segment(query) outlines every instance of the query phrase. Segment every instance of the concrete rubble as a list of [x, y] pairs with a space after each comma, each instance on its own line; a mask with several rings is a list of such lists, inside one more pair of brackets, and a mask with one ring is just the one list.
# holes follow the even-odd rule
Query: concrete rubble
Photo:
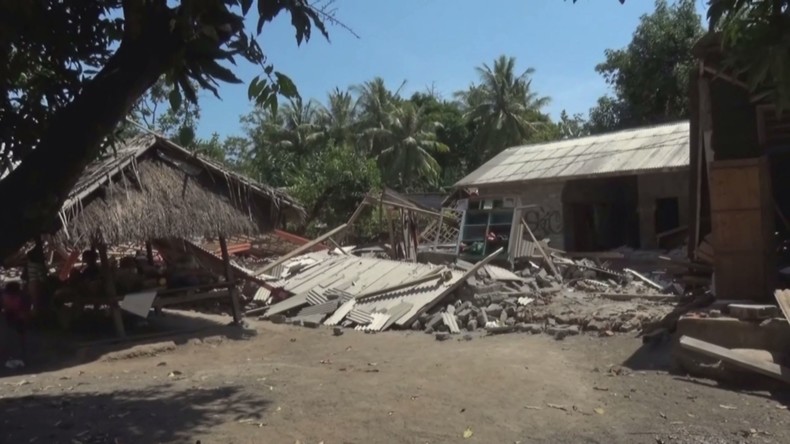
[[283, 264], [284, 273], [271, 283], [272, 288], [259, 293], [248, 307], [248, 315], [259, 314], [260, 318], [279, 323], [340, 326], [367, 332], [383, 331], [391, 328], [410, 329], [436, 335], [441, 340], [477, 331], [489, 334], [524, 333], [545, 333], [559, 339], [584, 333], [606, 336], [640, 331], [643, 326], [657, 322], [671, 312], [682, 288], [667, 280], [664, 274], [610, 269], [607, 263], [584, 259], [574, 260], [556, 256], [551, 260], [559, 275], [554, 275], [546, 265], [527, 260], [515, 272], [488, 263], [475, 271], [473, 264], [458, 260], [440, 265], [388, 260], [367, 255], [359, 257], [347, 252], [326, 251], [298, 256]]

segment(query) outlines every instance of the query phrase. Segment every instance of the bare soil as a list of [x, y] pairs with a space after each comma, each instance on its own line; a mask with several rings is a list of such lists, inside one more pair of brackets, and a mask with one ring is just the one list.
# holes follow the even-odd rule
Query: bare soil
[[0, 443], [317, 443], [739, 443], [790, 443], [790, 416], [778, 393], [742, 392], [718, 387], [712, 382], [668, 374], [668, 346], [642, 346], [640, 339], [623, 336], [604, 338], [581, 335], [558, 342], [545, 335], [514, 334], [439, 341], [424, 333], [396, 332], [369, 334], [348, 330], [336, 337], [329, 328], [310, 329], [252, 321], [257, 335], [242, 340], [219, 336], [191, 340], [177, 346], [169, 341], [121, 350], [92, 362], [37, 374], [9, 376], [0, 379]]

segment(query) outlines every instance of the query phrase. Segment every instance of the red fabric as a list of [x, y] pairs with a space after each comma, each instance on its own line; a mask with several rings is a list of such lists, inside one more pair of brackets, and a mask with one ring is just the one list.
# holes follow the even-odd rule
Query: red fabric
[[2, 296], [2, 302], [3, 310], [8, 314], [20, 318], [24, 318], [28, 315], [30, 308], [22, 294], [4, 292]]

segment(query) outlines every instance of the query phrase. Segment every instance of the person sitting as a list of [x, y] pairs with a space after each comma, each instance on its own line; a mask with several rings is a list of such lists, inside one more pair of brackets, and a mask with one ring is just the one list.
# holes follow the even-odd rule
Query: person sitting
[[10, 351], [6, 353], [7, 356], [6, 367], [13, 369], [24, 366], [24, 359], [26, 359], [26, 335], [30, 318], [31, 309], [29, 300], [22, 290], [20, 283], [16, 282], [8, 282], [2, 293], [2, 310], [7, 330], [9, 334], [8, 340], [4, 341], [10, 350], [15, 343], [18, 346], [16, 352]]

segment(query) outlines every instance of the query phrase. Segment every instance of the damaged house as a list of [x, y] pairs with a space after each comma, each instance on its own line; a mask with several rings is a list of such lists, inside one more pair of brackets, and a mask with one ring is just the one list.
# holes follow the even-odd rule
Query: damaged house
[[646, 249], [660, 248], [668, 237], [685, 236], [689, 205], [689, 122], [679, 122], [573, 139], [514, 147], [504, 150], [454, 185], [455, 192], [452, 196], [457, 208], [465, 210], [458, 248], [461, 254], [483, 256], [500, 247], [505, 247], [509, 259], [522, 258], [526, 242], [522, 220], [528, 224], [537, 239], [549, 239], [551, 247], [568, 251], [600, 251], [625, 246]]

